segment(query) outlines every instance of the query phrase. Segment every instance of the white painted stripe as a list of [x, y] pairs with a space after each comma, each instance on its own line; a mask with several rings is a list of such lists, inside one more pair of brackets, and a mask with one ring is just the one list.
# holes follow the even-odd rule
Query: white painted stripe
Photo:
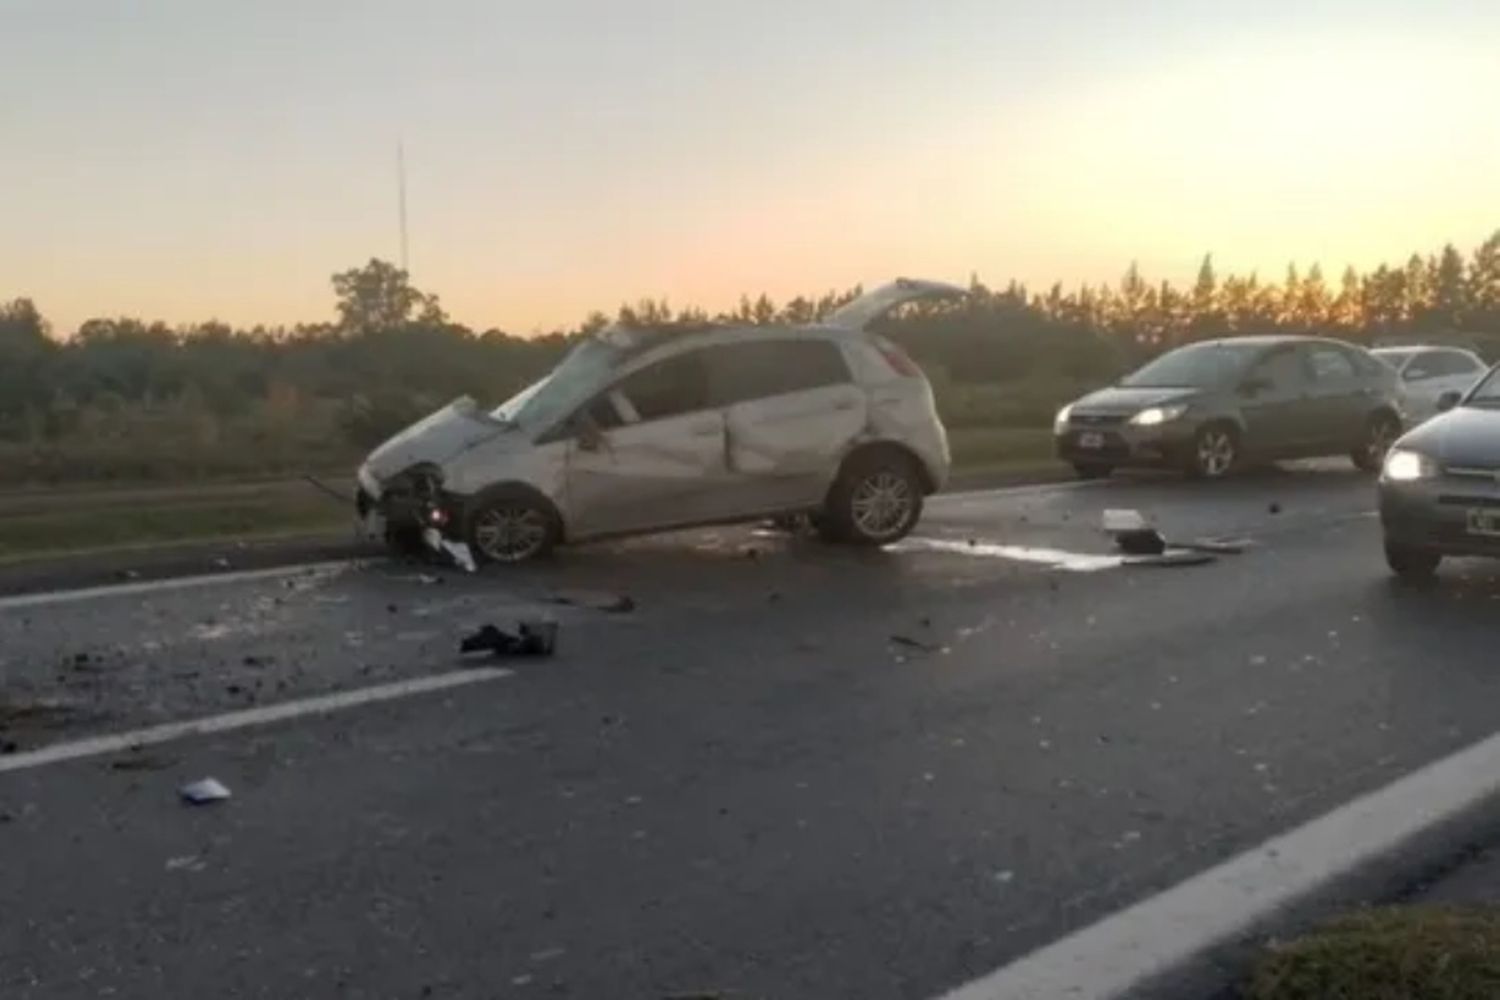
[[1100, 1000], [1115, 998], [1152, 977], [1195, 960], [1216, 947], [1238, 939], [1261, 922], [1365, 864], [1391, 854], [1416, 837], [1500, 793], [1500, 735], [1496, 735], [1348, 803], [1327, 814], [1024, 957], [1014, 963], [944, 995], [944, 1000]]
[[361, 565], [364, 560], [337, 560], [297, 565], [140, 581], [66, 590], [42, 592], [0, 597], [0, 611], [98, 599], [243, 582], [247, 582], [334, 571]]
[[998, 558], [1044, 565], [1073, 572], [1092, 572], [1120, 567], [1125, 563], [1122, 556], [1087, 553], [1078, 553], [1043, 547], [1024, 546], [994, 543], [976, 540], [972, 543], [966, 541], [912, 536], [888, 547], [890, 551], [938, 551], [980, 558]]
[[1052, 483], [1036, 483], [994, 488], [946, 492], [937, 493], [929, 497], [926, 502], [930, 505], [951, 502], [961, 503], [967, 501], [991, 499], [1000, 499], [1011, 496], [1021, 496], [1056, 491], [1068, 491], [1080, 489], [1095, 488], [1106, 485], [1107, 481], [1101, 480], [1079, 480], [1075, 481], [1060, 481]]
[[326, 714], [363, 705], [389, 701], [507, 677], [514, 672], [501, 668], [475, 668], [319, 696], [197, 719], [168, 723], [146, 728], [51, 745], [27, 752], [0, 757], [0, 773], [23, 770], [71, 760], [121, 752], [195, 736], [221, 733], [280, 722], [304, 716]]

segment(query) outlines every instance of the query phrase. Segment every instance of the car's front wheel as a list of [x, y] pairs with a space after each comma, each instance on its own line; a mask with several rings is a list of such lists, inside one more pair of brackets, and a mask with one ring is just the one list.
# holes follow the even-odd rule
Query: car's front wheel
[[894, 449], [874, 449], [854, 455], [848, 460], [830, 489], [819, 528], [831, 540], [866, 546], [881, 546], [897, 541], [909, 533], [920, 518], [923, 505], [923, 485], [913, 460]]
[[1388, 414], [1380, 414], [1375, 416], [1367, 423], [1364, 436], [1358, 446], [1349, 454], [1355, 466], [1362, 471], [1371, 473], [1380, 471], [1388, 451], [1400, 435], [1401, 429], [1396, 419]]
[[1413, 581], [1425, 581], [1434, 578], [1443, 557], [1438, 553], [1427, 550], [1404, 545], [1387, 540], [1385, 544], [1385, 554], [1388, 565], [1395, 574], [1403, 579]]
[[1187, 460], [1187, 472], [1194, 477], [1208, 479], [1222, 478], [1232, 470], [1239, 459], [1239, 438], [1233, 427], [1225, 424], [1210, 424], [1200, 429], [1194, 437], [1192, 448]]
[[555, 545], [560, 535], [560, 527], [555, 513], [545, 499], [518, 489], [498, 492], [480, 500], [468, 516], [466, 537], [473, 552], [484, 561], [500, 563], [519, 563], [542, 556]]

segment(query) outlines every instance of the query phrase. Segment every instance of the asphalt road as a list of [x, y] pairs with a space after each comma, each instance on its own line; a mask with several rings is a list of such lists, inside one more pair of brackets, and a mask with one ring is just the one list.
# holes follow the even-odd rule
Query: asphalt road
[[[561, 622], [555, 658], [513, 660], [505, 678], [153, 747], [0, 772], [0, 997], [241, 997], [928, 998], [1497, 729], [1500, 565], [1453, 562], [1431, 589], [1395, 584], [1382, 563], [1371, 481], [1332, 463], [1205, 484], [1149, 479], [938, 498], [909, 546], [867, 554], [735, 528], [572, 551], [541, 567], [471, 576], [382, 563], [0, 607], [0, 719], [16, 756], [96, 735], [464, 669], [456, 641], [470, 627], [544, 614]], [[1098, 520], [1108, 506], [1146, 509], [1170, 537], [1244, 536], [1256, 543], [1243, 554], [1176, 569], [1076, 559], [1111, 552]], [[209, 774], [234, 790], [231, 801], [197, 809], [177, 802], [178, 784]], [[618, 593], [631, 595], [634, 611], [603, 610]]]

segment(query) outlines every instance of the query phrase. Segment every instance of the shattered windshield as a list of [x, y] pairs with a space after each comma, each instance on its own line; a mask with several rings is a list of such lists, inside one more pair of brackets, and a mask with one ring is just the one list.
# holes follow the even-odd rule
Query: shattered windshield
[[1228, 342], [1211, 342], [1183, 347], [1163, 355], [1122, 379], [1119, 384], [1126, 387], [1153, 388], [1209, 388], [1224, 384], [1239, 375], [1263, 347], [1258, 344], [1243, 344]]
[[625, 346], [606, 338], [590, 338], [579, 343], [550, 374], [524, 389], [491, 412], [494, 417], [528, 431], [541, 430], [550, 425], [587, 399], [625, 356]]

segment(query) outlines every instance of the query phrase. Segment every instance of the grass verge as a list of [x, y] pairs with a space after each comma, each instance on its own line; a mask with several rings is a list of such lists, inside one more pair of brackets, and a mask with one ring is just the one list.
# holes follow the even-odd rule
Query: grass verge
[[1301, 938], [1271, 947], [1257, 962], [1246, 995], [1248, 1000], [1492, 1000], [1500, 996], [1500, 910], [1409, 907], [1369, 910], [1346, 916]]

